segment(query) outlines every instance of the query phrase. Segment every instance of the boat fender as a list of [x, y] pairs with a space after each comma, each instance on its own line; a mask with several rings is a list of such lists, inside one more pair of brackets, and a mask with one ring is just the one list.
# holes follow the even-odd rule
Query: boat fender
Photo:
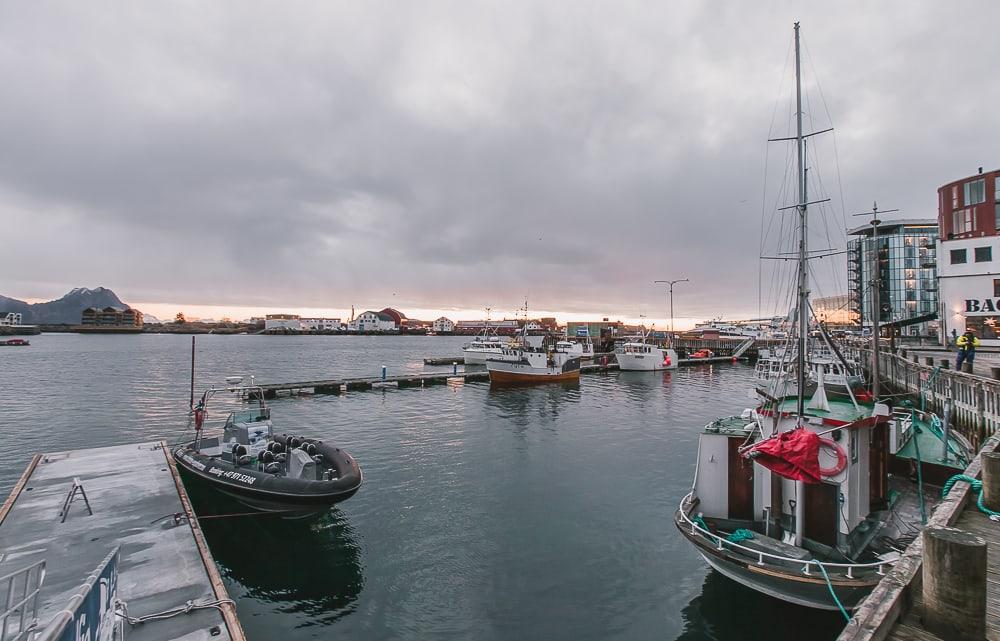
[[837, 458], [837, 464], [832, 468], [820, 468], [820, 473], [822, 476], [829, 477], [835, 476], [843, 472], [847, 464], [847, 459], [846, 454], [841, 446], [834, 441], [829, 439], [820, 439], [820, 445], [826, 447], [834, 451]]

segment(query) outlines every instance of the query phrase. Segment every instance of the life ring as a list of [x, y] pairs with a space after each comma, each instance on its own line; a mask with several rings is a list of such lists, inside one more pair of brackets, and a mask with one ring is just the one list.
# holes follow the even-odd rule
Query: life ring
[[833, 450], [837, 457], [837, 464], [832, 468], [820, 468], [820, 474], [825, 477], [829, 477], [836, 476], [843, 472], [847, 465], [847, 456], [843, 449], [835, 442], [829, 439], [820, 439], [820, 445]]
[[666, 368], [671, 366], [671, 359], [669, 355], [665, 355], [663, 360], [663, 364]]

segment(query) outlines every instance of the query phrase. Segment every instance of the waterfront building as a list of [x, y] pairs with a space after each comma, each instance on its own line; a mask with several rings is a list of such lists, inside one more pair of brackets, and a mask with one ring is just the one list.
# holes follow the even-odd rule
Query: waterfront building
[[851, 297], [846, 294], [837, 295], [814, 299], [812, 304], [816, 319], [829, 328], [844, 328], [858, 325], [858, 320], [851, 306]]
[[122, 309], [109, 306], [102, 309], [92, 307], [84, 310], [81, 314], [81, 325], [87, 327], [120, 328], [142, 328], [144, 323], [142, 312], [129, 307]]
[[347, 325], [350, 331], [365, 332], [391, 332], [398, 331], [399, 326], [395, 317], [383, 312], [365, 311], [359, 315]]
[[439, 333], [450, 333], [455, 331], [455, 322], [445, 317], [441, 317], [432, 322], [432, 331]]
[[876, 263], [880, 289], [879, 322], [884, 326], [897, 327], [903, 336], [937, 336], [939, 332], [938, 311], [937, 254], [938, 224], [934, 219], [907, 219], [882, 222], [878, 227], [878, 235], [874, 237], [872, 225], [863, 225], [849, 231], [848, 253], [849, 310], [861, 327], [872, 327], [872, 276]]
[[309, 331], [341, 331], [342, 327], [341, 319], [337, 318], [301, 318], [300, 323], [301, 329]]
[[460, 320], [455, 323], [454, 332], [464, 334], [474, 334], [479, 333], [487, 328], [499, 334], [513, 334], [520, 331], [521, 325], [520, 321], [513, 319], [505, 319], [501, 320]]
[[588, 336], [594, 339], [604, 338], [610, 336], [618, 336], [625, 335], [626, 329], [624, 325], [619, 321], [610, 321], [606, 318], [599, 322], [581, 321], [575, 321], [567, 322], [566, 329], [567, 335], [581, 337]]
[[22, 313], [8, 312], [6, 314], [0, 317], [0, 326], [4, 326], [9, 327], [22, 325]]
[[404, 314], [396, 309], [387, 307], [377, 313], [389, 317], [393, 321], [395, 329], [402, 329], [407, 326], [408, 320]]
[[938, 249], [942, 332], [941, 340], [944, 345], [967, 328], [975, 328], [983, 345], [1000, 346], [1000, 222], [1000, 170], [985, 172], [980, 168], [978, 173], [946, 184], [938, 190], [938, 219], [940, 230]]
[[302, 331], [302, 325], [300, 316], [291, 314], [269, 314], [265, 316], [264, 327], [265, 331], [273, 331], [277, 332], [292, 331]]

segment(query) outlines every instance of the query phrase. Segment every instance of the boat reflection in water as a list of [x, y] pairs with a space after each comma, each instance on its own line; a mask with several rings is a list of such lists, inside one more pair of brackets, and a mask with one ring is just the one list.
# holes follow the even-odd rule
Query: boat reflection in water
[[683, 629], [675, 641], [702, 641], [709, 640], [728, 641], [756, 640], [765, 638], [769, 641], [799, 641], [805, 638], [815, 641], [833, 640], [843, 628], [843, 620], [838, 613], [789, 604], [772, 598], [728, 579], [711, 569], [705, 577], [701, 592], [682, 609]]
[[337, 508], [312, 521], [291, 521], [267, 514], [251, 513], [237, 501], [199, 485], [188, 490], [213, 556], [226, 583], [230, 596], [237, 600], [241, 618], [254, 617], [254, 633], [261, 638], [280, 638], [288, 621], [267, 616], [276, 612], [301, 619], [295, 627], [332, 624], [355, 610], [357, 600], [364, 587], [361, 551], [352, 528], [342, 511]]
[[489, 386], [486, 405], [489, 410], [515, 427], [515, 432], [520, 433], [522, 428], [541, 421], [543, 425], [554, 430], [561, 413], [566, 406], [579, 403], [580, 399], [580, 381], [579, 379], [536, 386]]

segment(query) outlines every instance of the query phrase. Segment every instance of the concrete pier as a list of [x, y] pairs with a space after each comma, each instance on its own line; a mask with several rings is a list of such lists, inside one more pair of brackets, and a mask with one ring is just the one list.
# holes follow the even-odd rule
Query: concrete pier
[[[38, 595], [38, 629], [43, 629], [59, 613], [70, 606], [71, 598], [92, 572], [119, 546], [117, 599], [125, 603], [132, 618], [184, 607], [187, 602], [198, 605], [217, 604], [167, 618], [134, 625], [125, 623], [125, 637], [141, 641], [221, 639], [243, 641], [244, 634], [199, 527], [168, 450], [161, 441], [51, 453], [34, 457], [0, 511], [0, 576], [45, 560], [46, 570]], [[64, 508], [76, 480], [84, 490], [87, 501], [80, 495]], [[104, 602], [100, 617], [114, 622], [113, 603]], [[104, 580], [100, 586], [102, 599], [111, 589]]]

